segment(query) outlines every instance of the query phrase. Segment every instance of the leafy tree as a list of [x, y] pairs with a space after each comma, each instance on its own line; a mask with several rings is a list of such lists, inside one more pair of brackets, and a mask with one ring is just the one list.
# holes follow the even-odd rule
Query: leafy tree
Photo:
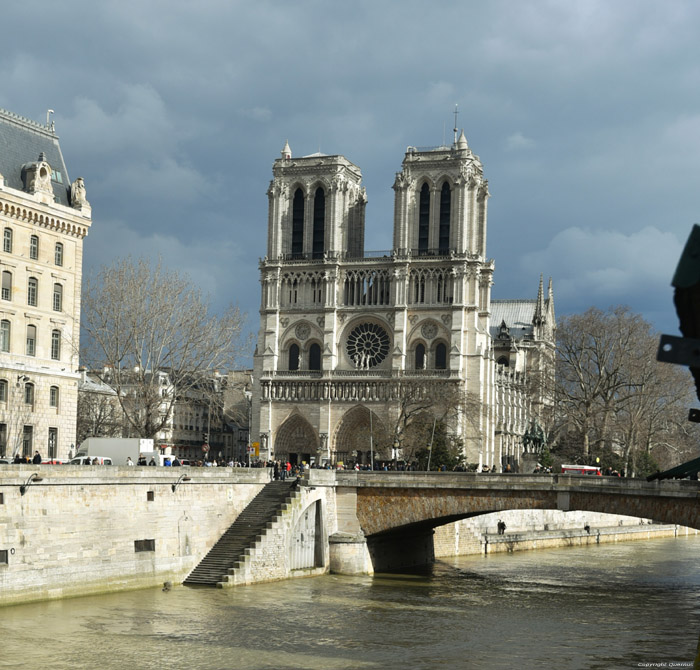
[[439, 421], [434, 424], [434, 435], [433, 431], [433, 425], [423, 425], [428, 429], [424, 434], [426, 438], [426, 446], [416, 451], [416, 458], [420, 470], [428, 470], [428, 464], [430, 461], [430, 470], [440, 470], [444, 466], [446, 470], [452, 470], [457, 466], [463, 465], [464, 459], [462, 441], [457, 437], [447, 433], [445, 422]]

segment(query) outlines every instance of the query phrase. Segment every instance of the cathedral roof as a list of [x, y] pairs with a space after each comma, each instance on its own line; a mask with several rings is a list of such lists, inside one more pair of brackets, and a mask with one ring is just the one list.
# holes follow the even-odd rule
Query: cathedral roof
[[490, 334], [495, 339], [498, 335], [503, 321], [509, 329], [511, 337], [517, 341], [525, 337], [533, 337], [533, 322], [538, 302], [537, 300], [523, 300], [491, 300], [491, 309]]
[[70, 206], [70, 183], [67, 171], [56, 134], [48, 127], [2, 109], [0, 109], [0, 172], [7, 186], [21, 191], [25, 188], [22, 179], [22, 166], [37, 161], [42, 153], [56, 175], [56, 179], [52, 180], [53, 191], [57, 202], [65, 206]]

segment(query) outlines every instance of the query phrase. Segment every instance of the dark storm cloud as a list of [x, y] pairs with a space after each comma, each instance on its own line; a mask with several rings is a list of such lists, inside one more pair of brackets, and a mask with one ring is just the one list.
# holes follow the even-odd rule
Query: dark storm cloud
[[482, 161], [490, 185], [488, 253], [496, 262], [494, 298], [534, 297], [540, 274], [553, 277], [558, 314], [623, 303], [648, 316], [660, 330], [676, 331], [668, 285], [683, 242], [697, 216], [696, 182], [700, 159], [700, 71], [696, 43], [700, 13], [694, 2], [434, 2], [259, 2], [67, 2], [56, 5], [37, 2], [14, 3], [3, 9], [3, 57], [0, 61], [0, 106], [41, 122], [51, 107], [70, 174], [85, 177], [95, 220], [84, 250], [87, 269], [127, 254], [157, 257], [188, 272], [221, 305], [233, 300], [249, 313], [254, 328], [259, 300], [257, 257], [265, 255], [268, 187], [272, 164], [288, 138], [295, 156], [314, 152], [341, 153], [361, 167], [368, 193], [366, 249], [387, 249], [391, 243], [393, 180], [407, 145], [432, 145], [451, 140], [454, 103], [460, 103], [458, 123]]

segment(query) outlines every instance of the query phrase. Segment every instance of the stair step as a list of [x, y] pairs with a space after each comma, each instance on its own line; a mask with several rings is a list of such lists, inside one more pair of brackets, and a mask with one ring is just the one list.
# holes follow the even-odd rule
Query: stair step
[[263, 538], [265, 534], [291, 505], [293, 499], [297, 497], [297, 492], [290, 489], [296, 482], [277, 482], [268, 483], [247, 506], [185, 580], [183, 584], [204, 584], [221, 587], [233, 580], [232, 575], [245, 564], [246, 557], [250, 556], [254, 546]]

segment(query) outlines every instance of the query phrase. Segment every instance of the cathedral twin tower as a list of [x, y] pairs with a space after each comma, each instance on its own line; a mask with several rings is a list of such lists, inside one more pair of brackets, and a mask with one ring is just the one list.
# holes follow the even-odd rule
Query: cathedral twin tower
[[[394, 185], [395, 202], [392, 252], [381, 254], [364, 253], [365, 196], [360, 169], [342, 156], [318, 154], [295, 158], [287, 144], [274, 164], [269, 196], [267, 256], [260, 263], [262, 293], [260, 330], [256, 347], [252, 437], [260, 442], [260, 457], [331, 464], [413, 459], [407, 427], [419, 413], [445, 421], [448, 431], [464, 440], [466, 460], [475, 464], [517, 460], [522, 426], [530, 419], [533, 403], [520, 389], [500, 411], [496, 382], [507, 367], [510, 378], [524, 381], [529, 360], [514, 341], [496, 365], [491, 327], [492, 311], [490, 291], [494, 266], [485, 256], [488, 189], [480, 159], [471, 152], [463, 132], [452, 146], [408, 149]], [[549, 335], [554, 331], [551, 290], [546, 304], [551, 312]]]

